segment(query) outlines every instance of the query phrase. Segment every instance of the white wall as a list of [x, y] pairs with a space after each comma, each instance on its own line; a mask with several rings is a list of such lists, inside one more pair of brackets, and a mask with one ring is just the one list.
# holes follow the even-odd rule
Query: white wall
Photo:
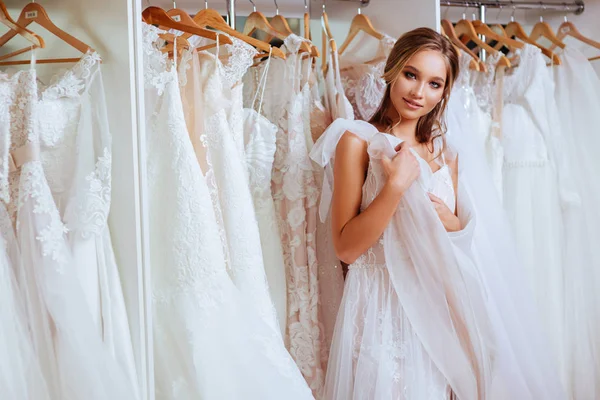
[[[142, 386], [145, 387], [145, 361], [146, 333], [143, 308], [143, 284], [141, 218], [139, 197], [139, 183], [136, 90], [135, 85], [133, 42], [134, 36], [133, 24], [139, 20], [140, 10], [133, 14], [134, 0], [38, 0], [44, 7], [52, 20], [57, 26], [91, 46], [102, 56], [102, 70], [108, 109], [109, 123], [113, 138], [112, 158], [113, 162], [112, 192], [112, 205], [109, 219], [114, 247], [121, 275], [133, 339], [136, 362]], [[29, 27], [44, 38], [47, 47], [37, 51], [37, 58], [78, 57], [79, 53], [35, 23]], [[38, 64], [36, 68], [43, 79], [48, 79], [60, 69], [68, 68], [73, 64]], [[6, 5], [15, 21], [26, 2], [22, 0], [7, 0]], [[26, 46], [28, 42], [16, 37], [1, 49], [2, 54]], [[0, 33], [6, 32], [1, 26]]]

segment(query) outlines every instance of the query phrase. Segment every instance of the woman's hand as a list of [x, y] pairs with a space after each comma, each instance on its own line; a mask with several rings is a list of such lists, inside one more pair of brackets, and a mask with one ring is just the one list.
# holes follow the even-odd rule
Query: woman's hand
[[420, 175], [420, 168], [418, 160], [410, 150], [410, 146], [404, 142], [396, 148], [397, 154], [391, 159], [385, 156], [382, 160], [384, 171], [388, 179], [387, 184], [391, 186], [394, 190], [401, 194], [403, 194]]
[[461, 226], [459, 218], [453, 213], [443, 201], [434, 195], [428, 192], [429, 197], [432, 202], [437, 213], [443, 225], [447, 232], [455, 232], [461, 230]]

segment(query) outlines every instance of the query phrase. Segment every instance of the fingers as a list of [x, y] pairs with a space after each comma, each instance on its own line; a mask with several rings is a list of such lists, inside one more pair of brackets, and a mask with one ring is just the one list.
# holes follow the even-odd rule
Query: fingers
[[428, 195], [431, 201], [437, 204], [443, 204], [443, 201], [439, 198], [431, 193], [428, 193]]

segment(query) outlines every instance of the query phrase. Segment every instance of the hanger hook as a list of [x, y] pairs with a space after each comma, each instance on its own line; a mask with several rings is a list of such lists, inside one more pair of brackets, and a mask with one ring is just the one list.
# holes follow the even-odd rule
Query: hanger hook
[[568, 22], [568, 8], [566, 3], [563, 3], [564, 9], [565, 9], [564, 22]]
[[205, 0], [205, 9], [208, 9], [208, 0]]
[[466, 0], [465, 3], [465, 7], [462, 14], [462, 19], [465, 20], [466, 20], [466, 14], [469, 4]]
[[503, 10], [503, 4], [499, 3], [498, 2], [498, 7], [499, 9], [498, 13], [496, 17], [497, 20], [499, 20], [499, 18]]
[[322, 5], [322, 12], [324, 13], [326, 12], [326, 8], [325, 4], [326, 2], [327, 1], [323, 0]]
[[541, 1], [540, 4], [542, 7], [542, 13], [540, 13], [540, 22], [544, 22], [544, 19], [543, 14], [546, 10], [547, 8]]
[[172, 4], [173, 2], [173, 9], [177, 9], [176, 2], [177, 1], [173, 0]]
[[450, 7], [450, 1], [448, 0], [446, 2], [446, 8], [443, 19], [447, 19], [447, 15], [449, 11]]
[[304, 0], [304, 7], [306, 13], [308, 9], [308, 7], [307, 0]]
[[253, 12], [256, 12], [257, 11], [256, 6], [253, 0], [249, 0], [250, 2], [253, 6]]
[[512, 22], [516, 21], [515, 20], [515, 17], [516, 7], [513, 0], [511, 0], [512, 8], [511, 21]]
[[276, 8], [276, 15], [279, 15], [279, 10], [277, 0], [273, 0]]

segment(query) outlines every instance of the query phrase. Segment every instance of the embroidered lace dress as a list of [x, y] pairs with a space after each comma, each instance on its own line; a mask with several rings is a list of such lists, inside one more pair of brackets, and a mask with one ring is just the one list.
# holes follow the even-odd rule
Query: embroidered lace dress
[[109, 130], [99, 54], [90, 51], [75, 66], [62, 75], [57, 76], [49, 86], [43, 88], [37, 108], [41, 151], [41, 159], [47, 181], [67, 232], [68, 243], [75, 263], [82, 266], [77, 271], [98, 332], [126, 373], [132, 387], [137, 388], [137, 379], [131, 337], [121, 284], [107, 221], [111, 202], [111, 173], [112, 161], [111, 138]]
[[355, 119], [367, 121], [372, 117], [383, 99], [386, 87], [385, 81], [382, 77], [387, 58], [395, 42], [393, 38], [386, 35], [379, 41], [365, 34], [359, 33], [350, 45], [340, 57], [339, 62], [340, 72], [345, 93], [353, 108]]
[[[304, 95], [311, 95], [307, 89], [302, 90], [302, 58], [299, 53], [299, 47], [303, 39], [295, 35], [290, 35], [284, 42], [284, 48], [287, 54], [286, 60], [271, 59], [262, 110], [263, 115], [277, 126], [275, 159], [273, 169], [271, 186], [283, 248], [287, 280], [287, 302], [286, 345], [315, 395], [319, 394], [323, 386], [324, 372], [321, 365], [322, 331], [319, 318], [318, 277], [316, 254], [316, 232], [318, 188], [316, 184], [312, 163], [308, 156], [304, 109]], [[263, 61], [254, 73], [260, 75], [262, 69], [266, 67]], [[253, 78], [246, 78], [251, 83]]]
[[[16, 231], [17, 240], [22, 252], [16, 274], [23, 294], [30, 334], [52, 399], [71, 400], [79, 399], [136, 398], [136, 390], [122, 364], [116, 361], [102, 340], [99, 330], [91, 315], [89, 305], [78, 272], [87, 267], [87, 263], [78, 258], [70, 244], [67, 229], [62, 221], [44, 173], [40, 148], [46, 134], [39, 114], [45, 95], [51, 95], [53, 90], [61, 88], [60, 82], [43, 88], [38, 92], [36, 74], [33, 66], [28, 70], [19, 71], [12, 78], [17, 80], [14, 96], [10, 105], [11, 152], [13, 163], [13, 171], [9, 177], [11, 196], [9, 207]], [[56, 118], [64, 117], [66, 105], [57, 105], [55, 111]], [[72, 73], [89, 57], [98, 56], [87, 54], [66, 76]], [[80, 129], [92, 129], [93, 122], [87, 119]]]
[[148, 162], [153, 286], [155, 365], [157, 399], [228, 399], [273, 400], [288, 399], [309, 400], [311, 394], [296, 366], [284, 347], [279, 333], [264, 321], [246, 295], [238, 290], [227, 273], [214, 209], [206, 179], [200, 166], [187, 130], [176, 69], [156, 47], [159, 30], [150, 26], [144, 26], [144, 68], [147, 127]]
[[[0, 392], [7, 398], [29, 400], [50, 400], [48, 389], [37, 358], [28, 330], [23, 297], [18, 283], [15, 277], [15, 272], [20, 266], [20, 252], [11, 221], [4, 203], [0, 200], [0, 305], [0, 371]], [[3, 184], [2, 188], [8, 189], [8, 151], [10, 144], [10, 113], [7, 105], [11, 103], [14, 92], [14, 81], [0, 76], [0, 138], [4, 151], [0, 156], [0, 160], [6, 166], [5, 173], [6, 180]]]
[[200, 164], [204, 165], [213, 202], [222, 229], [221, 237], [228, 255], [228, 270], [236, 286], [247, 296], [249, 304], [254, 305], [259, 313], [274, 330], [280, 331], [274, 306], [270, 296], [261, 244], [260, 233], [248, 179], [244, 149], [244, 133], [242, 99], [233, 102], [233, 96], [240, 97], [242, 88], [237, 86], [232, 93], [232, 86], [240, 81], [245, 70], [251, 64], [254, 50], [250, 51], [247, 45], [236, 39], [232, 39], [234, 44], [223, 46], [229, 54], [229, 64], [222, 63], [218, 57], [206, 51], [202, 51], [193, 57], [190, 69], [187, 72], [187, 83], [183, 99], [187, 109], [200, 115], [195, 117], [194, 130], [190, 129]]

